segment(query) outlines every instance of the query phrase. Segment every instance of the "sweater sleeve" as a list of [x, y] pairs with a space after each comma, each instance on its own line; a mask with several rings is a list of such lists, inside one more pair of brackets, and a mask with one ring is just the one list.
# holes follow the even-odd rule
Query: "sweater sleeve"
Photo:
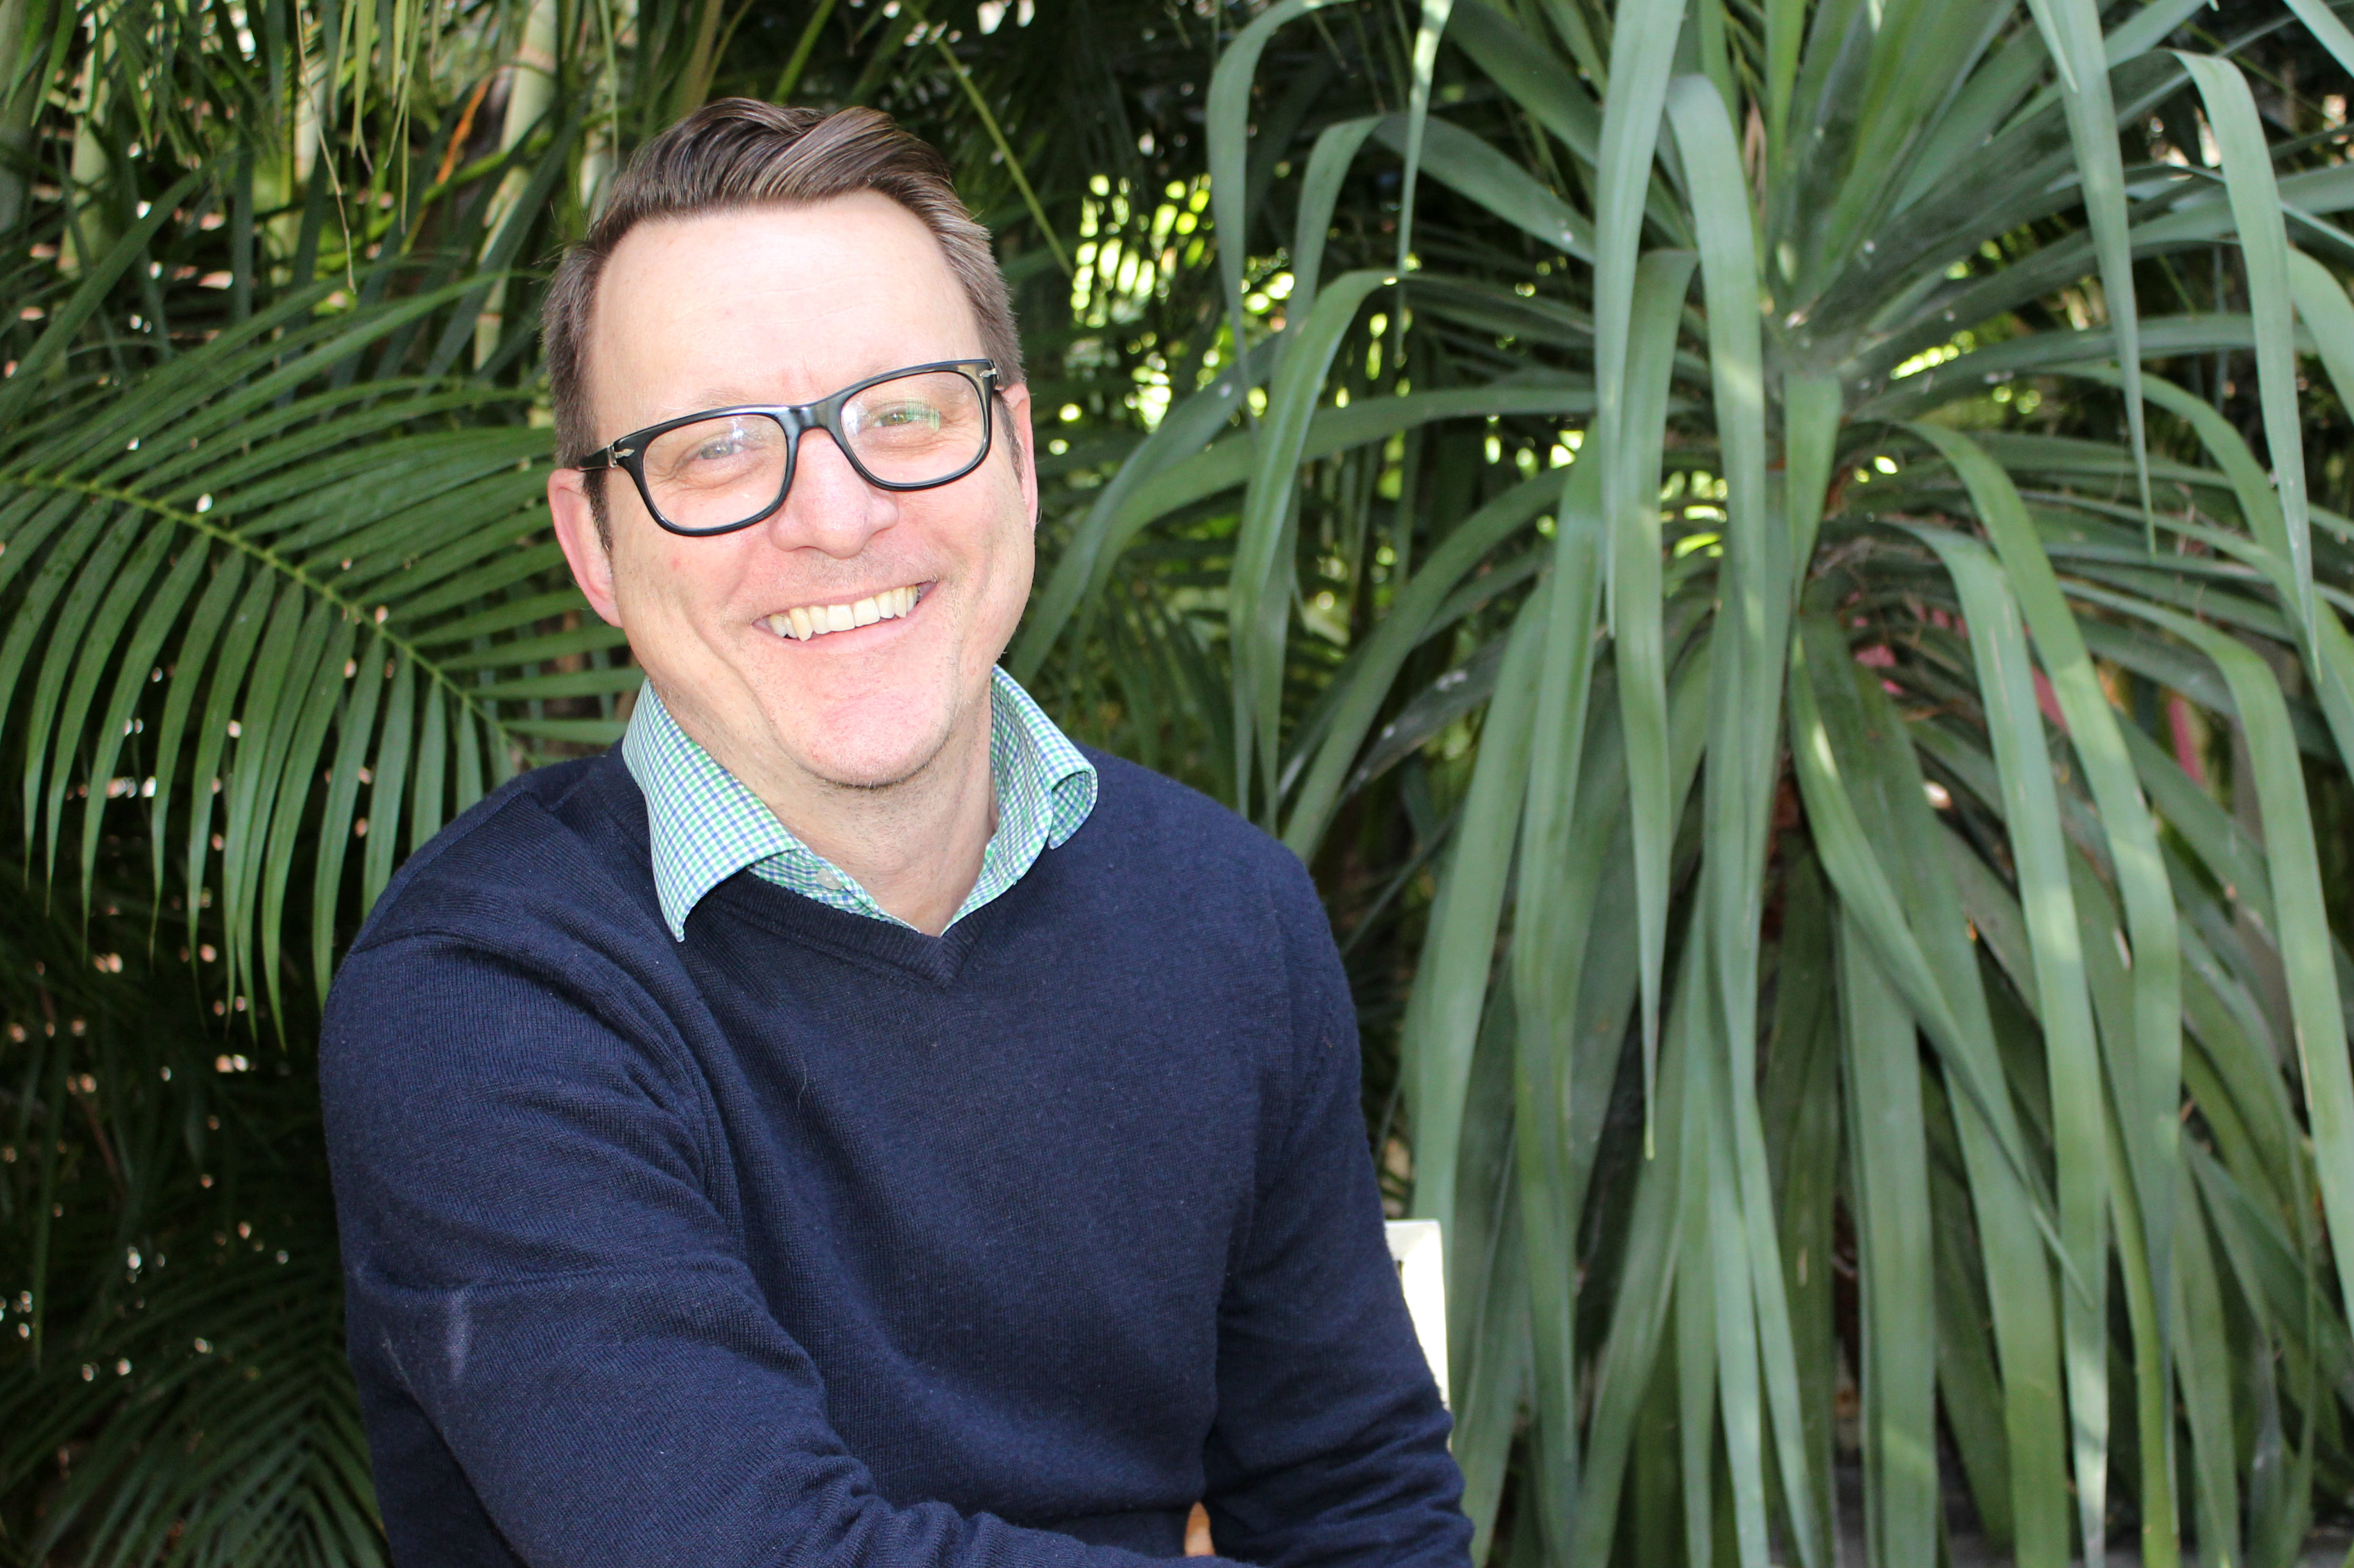
[[1324, 913], [1304, 872], [1287, 853], [1278, 899], [1290, 998], [1293, 1092], [1287, 1128], [1266, 1172], [1241, 1257], [1225, 1292], [1219, 1334], [1219, 1412], [1206, 1447], [1207, 1503], [1218, 1552], [1272, 1568], [1387, 1564], [1468, 1565], [1471, 1529], [1460, 1508], [1461, 1477], [1447, 1447], [1450, 1425], [1413, 1328], [1388, 1251], [1360, 1099], [1360, 1058], [1352, 1003]]
[[810, 1358], [770, 1314], [723, 1211], [691, 1075], [664, 1071], [663, 1024], [621, 986], [577, 983], [556, 969], [428, 934], [366, 945], [345, 964], [330, 1001], [323, 1038], [323, 1089], [346, 1266], [351, 1347], [368, 1409], [378, 1472], [435, 1499], [395, 1522], [396, 1560], [421, 1567], [453, 1563], [429, 1516], [484, 1517], [519, 1562], [539, 1568], [889, 1564], [893, 1568], [1139, 1568], [1148, 1559], [931, 1502], [894, 1507], [828, 1423], [825, 1390]]

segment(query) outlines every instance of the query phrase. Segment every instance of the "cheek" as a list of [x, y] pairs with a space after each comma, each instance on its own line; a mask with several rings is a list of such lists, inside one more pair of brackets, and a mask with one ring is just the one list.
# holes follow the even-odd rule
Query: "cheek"
[[1017, 516], [999, 529], [991, 542], [991, 556], [985, 599], [980, 609], [986, 641], [1000, 647], [1010, 641], [1030, 598], [1035, 557], [1034, 539], [1025, 519]]
[[1012, 613], [1018, 617], [1029, 596], [1035, 565], [1034, 535], [1025, 523], [1015, 527], [1002, 546], [1007, 590], [1012, 602]]
[[719, 563], [690, 548], [694, 543], [664, 534], [657, 540], [639, 539], [632, 548], [617, 549], [615, 562], [615, 595], [626, 620], [634, 615], [642, 624], [663, 626], [666, 638], [673, 639], [689, 625], [721, 612], [726, 576]]
[[1016, 570], [1026, 578], [1034, 560], [1036, 524], [1030, 495], [1021, 475], [1010, 472], [1002, 475], [995, 488], [991, 547], [1006, 570]]
[[1034, 542], [1024, 514], [1004, 505], [1008, 496], [998, 495], [992, 521], [974, 531], [968, 551], [979, 592], [976, 612], [993, 623], [1009, 614], [1017, 615], [1027, 598], [1034, 556]]

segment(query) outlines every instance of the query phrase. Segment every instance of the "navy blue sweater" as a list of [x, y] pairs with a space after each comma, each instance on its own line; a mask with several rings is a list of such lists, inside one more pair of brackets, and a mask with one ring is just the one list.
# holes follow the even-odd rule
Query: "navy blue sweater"
[[323, 1039], [323, 1090], [347, 1272], [350, 1344], [394, 1555], [405, 1566], [871, 1564], [890, 1568], [1125, 1563], [1178, 1553], [1188, 1506], [1204, 1499], [1222, 1555], [1269, 1564], [1462, 1564], [1469, 1540], [1441, 1410], [1388, 1263], [1359, 1105], [1354, 1019], [1320, 906], [1297, 861], [1219, 805], [1108, 756], [1091, 819], [1010, 891], [938, 938], [820, 906], [742, 873], [708, 895], [674, 943], [655, 903], [642, 797], [617, 753], [532, 772], [477, 806], [411, 860], [382, 900], [333, 987]]

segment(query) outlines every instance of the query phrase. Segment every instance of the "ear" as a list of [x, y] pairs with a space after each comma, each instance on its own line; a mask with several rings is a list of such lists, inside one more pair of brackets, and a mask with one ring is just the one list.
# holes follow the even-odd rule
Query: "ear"
[[1034, 465], [1035, 443], [1033, 433], [1031, 396], [1027, 384], [1002, 389], [1001, 395], [1011, 434], [1016, 437], [1016, 474], [1022, 488], [1026, 512], [1034, 531], [1038, 518], [1038, 486]]
[[599, 533], [587, 487], [587, 476], [578, 469], [558, 468], [548, 473], [547, 496], [557, 537], [578, 587], [595, 611], [610, 625], [620, 627], [610, 555]]

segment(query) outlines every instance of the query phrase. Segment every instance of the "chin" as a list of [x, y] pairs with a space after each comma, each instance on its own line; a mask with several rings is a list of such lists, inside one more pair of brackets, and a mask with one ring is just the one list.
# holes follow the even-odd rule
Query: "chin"
[[811, 772], [824, 784], [835, 789], [849, 791], [885, 791], [906, 784], [921, 772], [921, 765], [901, 768], [859, 768], [822, 765], [811, 768]]
[[897, 736], [879, 746], [853, 747], [821, 746], [803, 749], [801, 761], [810, 774], [837, 788], [865, 790], [885, 789], [904, 783], [920, 774], [942, 751], [947, 737], [944, 731], [922, 736]]

